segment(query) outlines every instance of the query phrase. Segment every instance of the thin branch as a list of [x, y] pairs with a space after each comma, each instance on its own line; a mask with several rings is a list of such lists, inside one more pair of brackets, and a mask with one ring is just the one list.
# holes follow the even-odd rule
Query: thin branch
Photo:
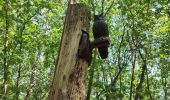
[[121, 38], [121, 39], [118, 50], [118, 66], [119, 70], [115, 77], [111, 82], [111, 85], [115, 85], [118, 78], [123, 69], [123, 67], [121, 67], [120, 56], [121, 47], [124, 41], [125, 31], [125, 25], [123, 23], [123, 28], [124, 26], [123, 30], [123, 34]]
[[111, 9], [114, 3], [114, 0], [113, 0], [110, 6], [107, 10], [105, 14], [103, 14], [103, 17], [105, 17]]
[[126, 30], [124, 23], [123, 24], [123, 35], [122, 35], [120, 44], [118, 50], [118, 66], [120, 70], [120, 55], [121, 47], [123, 43], [125, 34], [125, 28]]
[[128, 36], [127, 34], [128, 38], [128, 41], [130, 49], [129, 51], [131, 51], [132, 57], [132, 67], [131, 74], [132, 72], [131, 77], [130, 90], [130, 100], [132, 100], [133, 88], [134, 83], [133, 85], [133, 83], [135, 74], [134, 76], [134, 73], [136, 60], [136, 53], [137, 49], [133, 49], [136, 47], [132, 46], [132, 45], [131, 41], [133, 41], [133, 39], [130, 41], [130, 38], [128, 30], [127, 32]]
[[[145, 59], [143, 56], [140, 50], [140, 48], [138, 51], [141, 58], [143, 62], [142, 70], [139, 84], [138, 85], [136, 88], [135, 100], [138, 100], [139, 98], [139, 92], [143, 91], [142, 90], [142, 85], [144, 81], [145, 77], [145, 72], [147, 68], [146, 57], [145, 55]], [[132, 41], [135, 47], [138, 45], [142, 45], [140, 44], [136, 44], [136, 43], [140, 43], [138, 42], [135, 43], [135, 39], [134, 38], [132, 33]]]
[[104, 0], [102, 0], [102, 16], [104, 12]]

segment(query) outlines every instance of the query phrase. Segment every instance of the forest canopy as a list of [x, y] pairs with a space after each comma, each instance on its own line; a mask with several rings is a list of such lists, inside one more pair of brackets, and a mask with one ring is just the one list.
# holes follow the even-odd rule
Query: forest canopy
[[[104, 12], [105, 16], [104, 18], [108, 26], [109, 31], [110, 43], [108, 51], [108, 59], [101, 59], [97, 49], [93, 50], [92, 59], [92, 63], [88, 68], [87, 77], [85, 83], [87, 100], [118, 100], [116, 99], [125, 100], [129, 99], [132, 100], [166, 100], [170, 99], [170, 0], [79, 0], [79, 2], [87, 6], [91, 13], [90, 30], [89, 28], [90, 41], [94, 41], [92, 30], [94, 14], [100, 14]], [[57, 61], [64, 25], [68, 4], [68, 0], [1, 0], [0, 3], [0, 70], [0, 99], [5, 100], [47, 100], [49, 93], [55, 70], [55, 65]]]

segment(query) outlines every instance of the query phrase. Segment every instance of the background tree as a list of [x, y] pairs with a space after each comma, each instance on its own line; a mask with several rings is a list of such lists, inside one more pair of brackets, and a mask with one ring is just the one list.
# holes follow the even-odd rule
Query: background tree
[[[170, 79], [169, 75], [170, 67], [170, 56], [170, 19], [169, 21], [170, 15], [170, 0], [97, 0], [93, 0], [93, 5], [90, 0], [79, 0], [80, 3], [83, 3], [88, 6], [92, 15], [94, 14], [93, 7], [94, 5], [96, 14], [98, 14], [103, 10], [105, 13], [109, 7], [110, 9], [106, 15], [105, 20], [109, 27], [110, 44], [109, 51], [109, 57], [105, 60], [101, 60], [97, 51], [94, 64], [89, 67], [86, 82], [86, 87], [90, 85], [92, 86], [90, 91], [86, 88], [90, 95], [90, 99], [106, 99], [110, 100], [119, 99], [125, 100], [126, 98], [133, 100], [135, 97], [141, 99], [147, 100], [163, 99], [167, 100], [170, 99]], [[2, 0], [0, 3], [0, 70], [0, 85], [1, 89], [0, 94], [0, 99], [13, 100], [13, 99], [20, 100], [26, 99], [35, 100], [47, 100], [50, 88], [50, 87], [54, 74], [55, 65], [62, 33], [67, 6], [67, 0]], [[93, 17], [91, 15], [90, 36], [90, 40], [93, 41], [92, 31]], [[146, 64], [145, 68], [141, 67]], [[109, 6], [113, 3], [113, 6]], [[93, 50], [93, 56], [95, 54]], [[91, 82], [91, 78], [94, 80]]]

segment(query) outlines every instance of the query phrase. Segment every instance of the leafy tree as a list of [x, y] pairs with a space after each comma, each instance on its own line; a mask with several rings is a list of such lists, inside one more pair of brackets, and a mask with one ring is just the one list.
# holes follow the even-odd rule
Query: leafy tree
[[[90, 33], [90, 40], [93, 41], [92, 29], [94, 9], [96, 14], [103, 12], [106, 13], [105, 18], [109, 28], [110, 45], [109, 50], [109, 57], [103, 61], [99, 56], [98, 51], [93, 50], [93, 59], [90, 67], [89, 65], [85, 87], [86, 87], [87, 100], [106, 100], [104, 99], [111, 100], [119, 99], [124, 100], [128, 99], [132, 100], [134, 99], [155, 100], [170, 99], [170, 79], [169, 75], [170, 69], [170, 19], [170, 0], [79, 0], [79, 2], [86, 4], [91, 12]], [[65, 19], [68, 0], [1, 0], [0, 5], [0, 84], [0, 99], [5, 100], [14, 100], [12, 99], [21, 100], [46, 100], [48, 97], [54, 73], [56, 63], [64, 26], [64, 19]]]

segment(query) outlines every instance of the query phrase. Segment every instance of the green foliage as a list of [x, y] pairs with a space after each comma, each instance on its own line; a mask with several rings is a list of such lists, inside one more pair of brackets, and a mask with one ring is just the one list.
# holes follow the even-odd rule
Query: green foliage
[[[99, 55], [89, 68], [89, 70], [86, 84], [86, 88], [91, 76], [93, 76], [91, 99], [96, 100], [100, 99], [101, 100], [112, 100], [119, 99], [124, 100], [129, 99], [131, 93], [133, 99], [138, 94], [140, 99], [150, 100], [150, 94], [153, 100], [157, 99], [161, 100], [165, 98], [170, 99], [170, 79], [169, 75], [170, 69], [170, 24], [169, 3], [165, 0], [115, 0], [111, 8], [105, 17], [106, 22], [108, 23], [110, 40], [109, 57], [105, 60], [101, 60]], [[7, 0], [8, 4], [7, 6], [5, 1], [0, 1], [0, 69], [0, 88], [3, 88], [4, 66], [4, 47], [5, 43], [4, 37], [6, 33], [6, 21], [9, 22], [7, 43], [7, 51], [8, 73], [9, 77], [8, 82], [8, 90], [7, 99], [12, 100], [17, 97], [17, 91], [19, 91], [19, 100], [23, 100], [25, 98], [30, 87], [31, 92], [29, 96], [29, 100], [45, 100], [47, 99], [54, 73], [56, 60], [58, 55], [63, 28], [65, 15], [67, 6], [67, 0]], [[142, 66], [145, 58], [147, 66], [147, 73], [145, 72], [141, 90], [136, 89], [141, 81]], [[92, 0], [97, 14], [101, 13], [102, 9], [102, 0]], [[80, 2], [86, 4], [90, 10], [93, 15], [94, 14], [91, 0], [80, 0]], [[108, 10], [111, 5], [113, 0], [104, 0], [104, 13]], [[133, 62], [135, 57], [134, 80], [132, 80]], [[91, 29], [90, 32], [91, 41], [93, 40]], [[0, 100], [3, 95], [2, 90], [0, 92]], [[131, 82], [133, 83], [132, 92], [130, 92], [131, 86]], [[91, 24], [91, 28], [93, 23], [93, 16], [92, 16]], [[4, 9], [6, 5], [9, 9]], [[94, 73], [92, 74], [93, 69]], [[33, 84], [33, 86], [29, 85]]]
[[[31, 83], [31, 76], [33, 71], [35, 71], [34, 78], [33, 86], [31, 91], [30, 98], [38, 100], [44, 99], [45, 100], [48, 96], [49, 88], [51, 84], [53, 78], [54, 68], [55, 63], [58, 52], [62, 31], [63, 27], [64, 15], [63, 15], [67, 7], [64, 8], [64, 3], [60, 2], [46, 1], [36, 0], [22, 1], [10, 0], [8, 4], [9, 9], [8, 10], [8, 18], [5, 17], [5, 9], [4, 11], [5, 2], [0, 2], [0, 14], [2, 15], [0, 18], [0, 31], [1, 29], [0, 36], [0, 45], [1, 43], [0, 50], [0, 68], [3, 69], [3, 40], [4, 41], [3, 37], [5, 33], [5, 20], [9, 20], [8, 42], [7, 50], [8, 54], [7, 59], [8, 59], [9, 73], [10, 78], [8, 82], [8, 90], [7, 99], [11, 100], [16, 98], [16, 91], [20, 91], [19, 94], [19, 99], [23, 100], [26, 96], [29, 86]], [[0, 70], [0, 78], [1, 78], [0, 82], [1, 88], [3, 83], [3, 70]], [[17, 81], [20, 82], [17, 88]], [[18, 76], [19, 72], [20, 74], [19, 80], [18, 80]], [[35, 69], [33, 70], [33, 66]], [[20, 72], [19, 71], [20, 68]]]

